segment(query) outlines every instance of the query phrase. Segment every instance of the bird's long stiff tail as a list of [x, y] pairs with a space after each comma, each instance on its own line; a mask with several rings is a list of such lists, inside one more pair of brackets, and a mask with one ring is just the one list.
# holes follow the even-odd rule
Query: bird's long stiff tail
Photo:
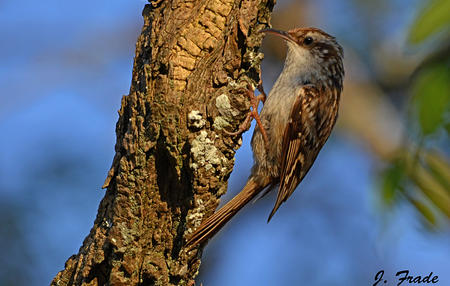
[[210, 238], [220, 230], [234, 215], [264, 189], [270, 182], [265, 182], [261, 185], [256, 183], [254, 179], [250, 178], [240, 193], [239, 193], [230, 201], [226, 204], [218, 211], [204, 221], [202, 223], [195, 231], [192, 235], [187, 242], [186, 246], [191, 247], [204, 242]]

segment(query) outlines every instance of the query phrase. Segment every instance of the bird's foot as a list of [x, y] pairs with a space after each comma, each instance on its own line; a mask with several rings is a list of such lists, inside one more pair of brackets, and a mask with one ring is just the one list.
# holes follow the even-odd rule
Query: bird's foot
[[258, 106], [261, 101], [264, 103], [266, 99], [266, 95], [262, 87], [262, 83], [261, 80], [257, 87], [261, 94], [257, 96], [254, 95], [254, 90], [251, 86], [247, 91], [247, 95], [250, 100], [250, 110], [247, 115], [243, 123], [240, 125], [238, 130], [234, 132], [229, 132], [224, 130], [225, 133], [231, 136], [236, 136], [241, 134], [246, 131], [250, 128], [252, 119], [255, 119], [262, 135], [267, 150], [268, 146], [268, 139], [267, 134], [262, 124], [260, 117], [258, 113]]
[[257, 88], [260, 93], [260, 95], [258, 95], [258, 96], [263, 103], [264, 104], [267, 97], [266, 93], [265, 92], [263, 87], [262, 80], [260, 80], [258, 84]]

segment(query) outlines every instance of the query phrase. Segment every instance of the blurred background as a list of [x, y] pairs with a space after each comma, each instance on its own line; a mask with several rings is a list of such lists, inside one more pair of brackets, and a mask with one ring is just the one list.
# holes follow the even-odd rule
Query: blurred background
[[[266, 220], [275, 200], [275, 194], [268, 195], [242, 211], [206, 247], [198, 281], [208, 285], [373, 285], [377, 271], [384, 270], [387, 285], [394, 285], [396, 271], [409, 270], [411, 275], [439, 275], [439, 285], [450, 285], [450, 140], [450, 0], [333, 0], [299, 1], [279, 0], [274, 10], [272, 26], [282, 29], [304, 26], [316, 26], [335, 36], [344, 47], [346, 78], [338, 125], [310, 172], [293, 196], [281, 208], [269, 225]], [[0, 4], [0, 82], [0, 285], [46, 285], [62, 269], [68, 257], [77, 252], [94, 221], [98, 205], [105, 192], [100, 189], [114, 156], [115, 128], [121, 96], [128, 93], [136, 40], [142, 25], [141, 11], [146, 2], [142, 0], [88, 1], [22, 1], [2, 0]], [[268, 92], [282, 68], [285, 46], [276, 38], [268, 37], [264, 42], [263, 79], [265, 88]], [[252, 163], [249, 132], [245, 133], [243, 147], [238, 150], [235, 168], [229, 182], [229, 190], [223, 201], [229, 200], [244, 185]]]

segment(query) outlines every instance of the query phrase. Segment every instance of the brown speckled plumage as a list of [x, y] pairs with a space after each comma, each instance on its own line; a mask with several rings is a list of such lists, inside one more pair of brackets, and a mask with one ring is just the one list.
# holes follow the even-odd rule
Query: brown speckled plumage
[[245, 205], [265, 189], [270, 191], [279, 184], [277, 200], [268, 220], [270, 220], [282, 203], [286, 201], [306, 175], [329, 136], [337, 118], [340, 96], [343, 86], [344, 67], [342, 62], [343, 56], [343, 50], [333, 37], [317, 28], [298, 28], [286, 32], [269, 29], [264, 32], [274, 34], [286, 40], [288, 51], [283, 70], [265, 101], [260, 117], [268, 138], [268, 143], [266, 147], [258, 125], [255, 129], [251, 143], [254, 156], [254, 164], [250, 178], [243, 190], [217, 212], [203, 222], [188, 240], [187, 244], [193, 246], [203, 242], [213, 235]]

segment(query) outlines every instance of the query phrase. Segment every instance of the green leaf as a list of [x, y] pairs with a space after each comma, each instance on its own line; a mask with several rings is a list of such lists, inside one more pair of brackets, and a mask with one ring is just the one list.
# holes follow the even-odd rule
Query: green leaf
[[408, 169], [407, 171], [409, 176], [421, 192], [423, 194], [431, 201], [433, 205], [443, 213], [448, 218], [450, 218], [450, 195], [440, 183], [432, 173], [419, 164], [415, 164], [414, 167]]
[[450, 24], [450, 0], [432, 0], [429, 4], [418, 16], [412, 26], [409, 37], [409, 41], [414, 44], [417, 44], [422, 42], [434, 34], [444, 29], [448, 31]]
[[414, 198], [410, 197], [407, 198], [416, 209], [431, 226], [436, 227], [437, 227], [437, 220], [435, 214], [431, 208], [426, 204], [424, 202]]
[[428, 166], [433, 174], [436, 178], [444, 187], [449, 194], [450, 192], [450, 165], [448, 159], [446, 159], [445, 155], [436, 153], [434, 152], [427, 152], [425, 155], [425, 159]]
[[416, 108], [419, 123], [423, 134], [428, 135], [433, 133], [444, 123], [445, 113], [449, 112], [450, 104], [450, 69], [446, 63], [441, 63], [435, 64], [426, 68], [421, 72], [419, 74], [413, 85], [414, 103]]
[[395, 161], [381, 173], [381, 191], [382, 201], [388, 206], [392, 206], [395, 201], [397, 192], [401, 187], [401, 182], [405, 175], [403, 164], [399, 161]]

